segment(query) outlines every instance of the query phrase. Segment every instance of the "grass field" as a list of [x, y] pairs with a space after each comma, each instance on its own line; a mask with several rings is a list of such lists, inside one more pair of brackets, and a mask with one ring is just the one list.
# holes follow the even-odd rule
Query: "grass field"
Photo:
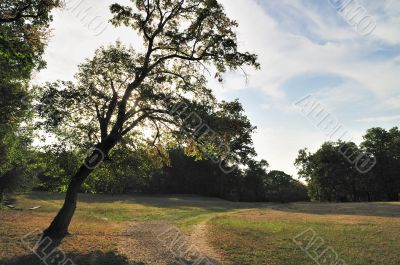
[[[58, 247], [70, 257], [76, 265], [94, 264], [98, 265], [159, 264], [179, 264], [170, 249], [159, 244], [155, 238], [167, 227], [173, 225], [179, 228], [199, 251], [215, 263], [228, 264], [318, 264], [308, 255], [316, 252], [312, 247], [307, 252], [295, 243], [304, 238], [298, 235], [307, 230], [323, 242], [321, 249], [329, 248], [347, 264], [385, 264], [400, 265], [400, 203], [325, 204], [309, 203], [279, 204], [262, 204], [234, 203], [221, 200], [190, 196], [125, 196], [81, 195], [77, 211], [70, 228], [72, 235], [66, 238]], [[32, 230], [45, 228], [61, 205], [63, 196], [58, 194], [38, 193], [16, 196], [13, 204], [23, 211], [4, 209], [0, 210], [0, 265], [40, 264], [34, 254], [21, 243], [21, 238]], [[40, 204], [41, 208], [33, 211], [26, 209]]]

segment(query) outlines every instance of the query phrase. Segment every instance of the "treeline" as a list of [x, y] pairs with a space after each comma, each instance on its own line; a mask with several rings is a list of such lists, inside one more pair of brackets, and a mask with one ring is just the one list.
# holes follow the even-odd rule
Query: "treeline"
[[400, 132], [397, 126], [389, 130], [378, 128], [369, 129], [363, 137], [363, 141], [358, 147], [355, 143], [349, 142], [328, 142], [323, 144], [320, 149], [313, 153], [308, 152], [306, 149], [300, 151], [296, 163], [299, 169], [299, 175], [305, 179], [308, 183], [308, 191], [311, 199], [317, 201], [340, 202], [383, 201], [398, 201], [400, 192]]
[[268, 171], [268, 164], [265, 160], [258, 161], [252, 160], [248, 161], [246, 169], [241, 169], [235, 168], [231, 173], [225, 173], [220, 169], [219, 165], [210, 160], [205, 160], [197, 161], [193, 158], [185, 155], [180, 149], [175, 149], [170, 152], [171, 163], [170, 166], [164, 166], [160, 173], [154, 176], [152, 188], [154, 192], [173, 193], [186, 193], [213, 196], [235, 201], [260, 202], [268, 201], [273, 202], [307, 201], [308, 199], [306, 187], [298, 181], [282, 171]]
[[25, 177], [30, 174], [28, 168], [30, 153], [29, 147], [32, 141], [32, 129], [27, 122], [32, 118], [31, 96], [28, 91], [29, 84], [33, 72], [43, 69], [46, 63], [42, 58], [49, 35], [49, 25], [52, 19], [51, 12], [54, 8], [59, 7], [61, 3], [59, 0], [34, 0], [30, 1], [0, 1], [0, 8], [0, 203], [3, 199], [3, 193], [31, 186], [31, 178]]
[[[95, 193], [122, 194], [144, 193], [153, 194], [196, 194], [206, 196], [218, 197], [234, 201], [261, 202], [267, 201], [276, 202], [309, 201], [306, 186], [282, 171], [268, 171], [268, 162], [251, 160], [245, 168], [232, 168], [231, 173], [224, 173], [218, 164], [209, 159], [196, 160], [196, 158], [186, 155], [182, 148], [168, 149], [166, 157], [160, 158], [159, 153], [155, 150], [144, 146], [132, 149], [122, 146], [113, 151], [95, 171], [82, 188], [81, 192]], [[35, 189], [45, 191], [62, 192], [66, 190], [70, 176], [77, 168], [81, 156], [76, 152], [52, 152], [40, 153], [42, 163]]]
[[[387, 131], [380, 128], [370, 129], [364, 137], [364, 142], [359, 146], [353, 143], [325, 143], [315, 154], [302, 149], [295, 164], [299, 167], [299, 175], [308, 182], [307, 190], [303, 184], [281, 171], [268, 171], [268, 162], [253, 160], [256, 155], [251, 137], [254, 129], [239, 102], [217, 102], [205, 83], [206, 77], [197, 68], [187, 67], [187, 62], [183, 60], [173, 67], [174, 72], [166, 68], [169, 64], [163, 64], [156, 68], [157, 78], [153, 79], [154, 73], [147, 72], [153, 77], [137, 89], [139, 102], [127, 102], [127, 98], [118, 98], [124, 91], [116, 91], [112, 81], [109, 87], [104, 81], [104, 76], [119, 83], [118, 87], [125, 89], [130, 86], [126, 81], [136, 74], [142, 74], [143, 56], [119, 44], [100, 48], [92, 59], [79, 66], [77, 85], [72, 82], [59, 81], [34, 88], [30, 87], [31, 74], [42, 69], [47, 65], [42, 56], [50, 35], [48, 29], [52, 19], [50, 11], [60, 6], [61, 0], [33, 0], [22, 6], [23, 1], [10, 1], [0, 6], [0, 203], [4, 193], [33, 189], [48, 191], [65, 192], [74, 177], [85, 180], [78, 188], [69, 186], [73, 192], [79, 188], [81, 192], [121, 194], [138, 192], [157, 193], [190, 193], [224, 198], [237, 201], [277, 201], [282, 202], [308, 200], [306, 191], [312, 199], [318, 201], [375, 201], [398, 200], [400, 188], [399, 172], [400, 166], [400, 134], [397, 127]], [[216, 39], [230, 37], [224, 45], [214, 44], [218, 57], [209, 57], [207, 63], [214, 64], [223, 73], [227, 67], [235, 69], [244, 65], [249, 65], [258, 68], [257, 56], [249, 53], [238, 53], [236, 47], [236, 36], [232, 30], [236, 23], [232, 22], [228, 26], [219, 28], [227, 31], [219, 32]], [[116, 107], [122, 103], [134, 109], [140, 105], [148, 118], [147, 123], [139, 119], [123, 128], [123, 122], [115, 122], [120, 114]], [[106, 154], [102, 164], [82, 178], [76, 175], [80, 166], [85, 159], [96, 157], [92, 147], [102, 147]], [[188, 37], [186, 46], [182, 45], [182, 35], [176, 30], [160, 31], [166, 39], [176, 39], [170, 43], [180, 43], [184, 53], [194, 43], [208, 42], [209, 34], [204, 34], [197, 42]], [[211, 159], [199, 159], [201, 148], [219, 157], [228, 157], [229, 165], [240, 165], [227, 174]], [[59, 146], [33, 147], [32, 142], [40, 139], [40, 134], [45, 132], [55, 137]], [[204, 1], [217, 13], [208, 13], [210, 21], [226, 18], [222, 8], [214, 1]], [[115, 15], [114, 24], [122, 24], [119, 20], [125, 16], [117, 12], [128, 10], [114, 4], [112, 11]], [[152, 130], [156, 137], [150, 142], [143, 132], [146, 128]], [[182, 116], [177, 104], [191, 110], [187, 116]], [[109, 110], [98, 113], [98, 106], [110, 106]], [[144, 31], [150, 28], [140, 22], [137, 27]], [[196, 152], [186, 152], [191, 145], [195, 145]], [[219, 137], [209, 133], [208, 126], [214, 130]], [[110, 145], [105, 139], [119, 139]], [[377, 162], [368, 171], [371, 160]], [[165, 47], [165, 51], [176, 50], [172, 47]], [[220, 61], [220, 54], [224, 54], [224, 60]], [[178, 142], [185, 147], [176, 148]], [[175, 141], [173, 146], [169, 145], [169, 141]], [[148, 106], [159, 107], [148, 110]], [[130, 18], [141, 17], [131, 14]], [[222, 79], [219, 72], [215, 76]], [[166, 122], [175, 126], [165, 126]], [[138, 126], [134, 131], [132, 125]]]

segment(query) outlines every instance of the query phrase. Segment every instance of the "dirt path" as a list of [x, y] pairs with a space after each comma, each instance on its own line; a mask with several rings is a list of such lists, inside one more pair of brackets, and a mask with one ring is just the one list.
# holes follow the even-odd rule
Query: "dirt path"
[[187, 236], [182, 233], [174, 226], [166, 222], [160, 221], [154, 221], [150, 222], [137, 222], [129, 224], [127, 228], [122, 233], [122, 239], [118, 245], [119, 252], [124, 254], [132, 261], [134, 265], [184, 265], [188, 264], [205, 265], [219, 265], [220, 256], [208, 245], [207, 238], [207, 230], [205, 222], [200, 224], [195, 227], [191, 235]]
[[213, 260], [215, 265], [220, 264], [222, 264], [223, 258], [223, 256], [219, 253], [211, 246], [210, 241], [211, 236], [207, 226], [208, 226], [207, 221], [205, 221], [195, 226], [190, 236], [190, 242], [194, 245], [198, 247], [202, 253]]

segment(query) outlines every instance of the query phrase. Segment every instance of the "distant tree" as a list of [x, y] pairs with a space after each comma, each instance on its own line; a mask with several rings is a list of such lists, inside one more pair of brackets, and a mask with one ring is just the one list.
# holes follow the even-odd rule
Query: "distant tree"
[[164, 167], [153, 176], [149, 191], [159, 193], [194, 194], [217, 197], [235, 201], [240, 200], [239, 193], [242, 187], [242, 172], [237, 168], [227, 173], [222, 171], [219, 164], [208, 158], [198, 160], [195, 157], [187, 155], [181, 146], [173, 149], [169, 150], [169, 163], [164, 165]]
[[267, 170], [269, 165], [266, 160], [257, 161], [251, 159], [243, 173], [243, 180], [240, 184], [241, 190], [241, 200], [253, 202], [253, 201], [264, 202], [266, 201], [271, 202], [281, 202], [308, 201], [309, 199], [307, 195], [307, 188], [300, 182], [284, 172], [275, 170], [269, 171]]
[[[312, 199], [320, 201], [398, 201], [400, 192], [400, 179], [399, 175], [400, 165], [400, 132], [397, 126], [388, 131], [381, 128], [372, 128], [368, 130], [364, 136], [364, 140], [359, 147], [353, 143], [338, 142], [334, 143], [329, 142], [322, 145], [320, 149], [313, 154], [306, 150], [300, 150], [299, 155], [295, 163], [299, 169], [299, 175], [304, 178], [308, 183], [309, 194]], [[359, 160], [360, 157], [372, 157], [376, 162], [369, 172], [365, 172], [359, 168], [361, 162]]]
[[281, 171], [273, 170], [268, 173], [266, 177], [265, 190], [265, 196], [264, 200], [272, 202], [290, 202], [305, 201], [309, 201], [309, 198], [307, 194], [307, 187], [299, 181], [295, 179], [291, 176]]
[[3, 203], [4, 199], [4, 196], [5, 192], [12, 192], [19, 188], [20, 187], [24, 169], [25, 168], [19, 167], [17, 168], [10, 169], [3, 173], [1, 177], [0, 178], [0, 203]]
[[18, 85], [15, 82], [11, 83], [5, 80], [0, 80], [0, 199], [2, 199], [4, 192], [12, 192], [24, 183], [24, 171], [29, 154], [28, 149], [30, 142], [31, 131], [27, 125], [31, 118], [30, 100], [27, 93], [26, 86]]
[[[124, 25], [138, 31], [143, 38], [145, 48], [143, 53], [117, 44], [108, 48], [99, 49], [93, 59], [82, 64], [76, 77], [78, 83], [60, 82], [49, 84], [42, 89], [40, 111], [44, 119], [43, 123], [48, 130], [57, 133], [66, 145], [87, 146], [94, 143], [95, 149], [71, 179], [63, 206], [45, 233], [47, 237], [60, 238], [65, 236], [76, 207], [77, 195], [83, 183], [101, 161], [121, 140], [130, 135], [142, 135], [146, 128], [153, 128], [155, 132], [154, 144], [169, 131], [179, 141], [184, 141], [189, 145], [202, 147], [202, 152], [217, 153], [228, 162], [243, 156], [240, 149], [235, 153], [226, 148], [232, 140], [250, 137], [253, 127], [244, 127], [244, 120], [236, 118], [240, 114], [237, 108], [229, 108], [216, 102], [207, 84], [205, 73], [214, 69], [218, 73], [222, 73], [229, 69], [233, 70], [246, 65], [258, 67], [255, 54], [238, 52], [235, 29], [238, 24], [227, 17], [222, 6], [215, 0], [138, 0], [134, 1], [135, 9], [115, 4], [110, 7], [114, 17], [112, 21], [115, 26]], [[210, 128], [199, 122], [201, 118], [207, 121], [219, 121], [222, 126], [213, 130], [218, 131], [220, 138], [210, 132]], [[190, 111], [188, 115], [182, 115], [185, 109]], [[180, 112], [170, 111], [179, 106]]]
[[243, 183], [241, 187], [241, 200], [246, 201], [264, 201], [266, 196], [266, 189], [267, 169], [269, 165], [267, 161], [263, 160], [259, 161], [251, 160], [247, 163], [247, 167], [243, 175]]
[[299, 175], [308, 182], [309, 195], [313, 200], [322, 201], [358, 201], [364, 191], [360, 190], [363, 185], [361, 184], [363, 180], [360, 174], [356, 169], [354, 164], [349, 162], [343, 153], [346, 152], [348, 157], [357, 157], [360, 152], [357, 146], [353, 143], [339, 142], [334, 143], [330, 142], [324, 143], [318, 151], [313, 154], [309, 152], [305, 149], [300, 151], [295, 163], [299, 170]]
[[364, 150], [373, 154], [376, 159], [376, 164], [372, 170], [368, 175], [369, 179], [369, 189], [374, 192], [373, 200], [384, 200], [397, 201], [399, 200], [400, 186], [400, 134], [398, 127], [395, 127], [388, 131], [381, 128], [373, 128], [368, 130], [364, 137], [364, 140], [361, 145]]
[[62, 146], [56, 145], [52, 145], [45, 148], [38, 148], [32, 152], [34, 152], [34, 158], [31, 164], [33, 177], [37, 178], [38, 182], [35, 188], [37, 190], [55, 192], [66, 192], [70, 177], [77, 169], [82, 158], [82, 155], [76, 150], [67, 150]]
[[[2, 201], [4, 192], [12, 192], [28, 183], [25, 177], [25, 171], [27, 163], [31, 156], [29, 151], [29, 147], [31, 143], [31, 130], [25, 126], [20, 126], [19, 122], [29, 119], [28, 118], [21, 107], [21, 112], [17, 111], [11, 111], [6, 115], [1, 115], [2, 121], [6, 120], [6, 124], [0, 124], [0, 202]], [[21, 117], [15, 116], [17, 112]]]
[[161, 170], [162, 165], [162, 161], [155, 149], [150, 147], [150, 145], [140, 144], [133, 146], [123, 142], [110, 151], [108, 158], [99, 166], [97, 170], [93, 172], [90, 178], [84, 183], [83, 188], [85, 191], [95, 193], [99, 192], [113, 194], [125, 194], [137, 192], [147, 192], [151, 190], [152, 179], [155, 174]]

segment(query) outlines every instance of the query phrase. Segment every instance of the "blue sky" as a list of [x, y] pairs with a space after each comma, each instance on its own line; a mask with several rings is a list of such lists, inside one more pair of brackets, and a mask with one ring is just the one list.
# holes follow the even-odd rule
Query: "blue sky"
[[[311, 94], [348, 130], [356, 142], [360, 142], [366, 129], [377, 126], [388, 128], [399, 125], [400, 119], [400, 0], [361, 1], [353, 1], [352, 4], [363, 8], [376, 23], [376, 28], [367, 36], [361, 34], [329, 3], [342, 0], [221, 0], [229, 16], [239, 22], [239, 40], [241, 48], [258, 54], [262, 69], [258, 71], [247, 69], [248, 79], [247, 83], [242, 73], [227, 73], [222, 84], [210, 83], [219, 98], [227, 100], [239, 98], [252, 122], [258, 127], [254, 140], [259, 157], [265, 159], [270, 163], [271, 169], [279, 169], [296, 176], [296, 170], [293, 163], [299, 149], [306, 147], [315, 151], [324, 141], [331, 140], [301, 113], [293, 104], [299, 99]], [[103, 44], [111, 43], [118, 39], [140, 49], [140, 40], [130, 30], [114, 28], [106, 23], [109, 17], [107, 6], [114, 1], [88, 1], [68, 0], [66, 8], [55, 13], [55, 20], [52, 26], [53, 34], [46, 55], [49, 67], [36, 75], [36, 82], [51, 81], [57, 79], [71, 79], [76, 70], [76, 66], [85, 58], [91, 56], [96, 48]], [[84, 10], [88, 15], [83, 19]]]

